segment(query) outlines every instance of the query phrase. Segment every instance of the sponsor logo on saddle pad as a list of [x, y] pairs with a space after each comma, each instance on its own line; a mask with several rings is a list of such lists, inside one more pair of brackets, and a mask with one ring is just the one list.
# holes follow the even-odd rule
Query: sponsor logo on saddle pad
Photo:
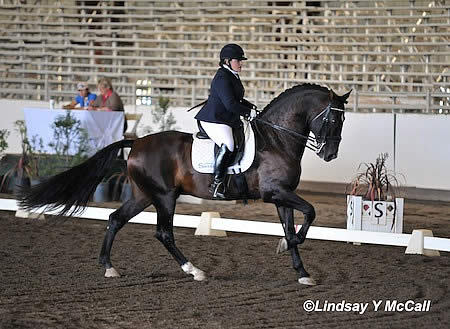
[[[204, 173], [208, 173], [212, 174], [214, 170], [214, 149], [215, 143], [210, 139], [198, 139], [193, 133], [192, 156], [192, 163], [193, 167], [197, 172]], [[229, 167], [227, 173], [232, 174], [246, 171], [252, 165], [255, 155], [255, 142], [254, 133], [249, 124], [245, 126], [245, 145], [244, 154], [241, 161]]]

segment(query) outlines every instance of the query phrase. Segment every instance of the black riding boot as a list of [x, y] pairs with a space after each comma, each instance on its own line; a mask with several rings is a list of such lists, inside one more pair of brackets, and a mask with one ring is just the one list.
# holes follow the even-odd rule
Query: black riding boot
[[214, 199], [225, 199], [225, 187], [224, 180], [226, 173], [229, 161], [231, 157], [232, 152], [228, 150], [227, 146], [223, 143], [220, 147], [216, 156], [214, 168], [214, 180], [210, 187], [210, 190]]

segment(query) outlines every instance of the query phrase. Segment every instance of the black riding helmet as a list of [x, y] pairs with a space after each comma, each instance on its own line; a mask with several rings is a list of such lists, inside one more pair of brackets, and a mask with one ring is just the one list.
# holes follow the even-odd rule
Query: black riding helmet
[[247, 58], [243, 55], [245, 55], [243, 50], [239, 45], [235, 44], [228, 44], [224, 46], [220, 52], [220, 60], [227, 59], [247, 60]]

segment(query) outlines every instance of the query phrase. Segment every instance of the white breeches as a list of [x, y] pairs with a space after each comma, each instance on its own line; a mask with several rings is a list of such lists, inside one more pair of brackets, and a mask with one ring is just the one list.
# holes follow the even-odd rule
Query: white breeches
[[201, 120], [201, 125], [210, 138], [220, 147], [224, 143], [230, 152], [234, 150], [234, 142], [232, 129], [230, 126], [223, 124], [206, 122]]

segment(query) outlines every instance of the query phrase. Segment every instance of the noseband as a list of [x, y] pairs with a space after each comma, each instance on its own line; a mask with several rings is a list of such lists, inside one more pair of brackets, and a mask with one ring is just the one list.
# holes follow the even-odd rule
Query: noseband
[[326, 134], [328, 129], [329, 119], [330, 114], [332, 110], [337, 111], [344, 112], [344, 110], [331, 106], [330, 102], [325, 109], [312, 119], [311, 123], [312, 123], [323, 115], [322, 123], [319, 132], [318, 136], [306, 136], [296, 132], [290, 129], [277, 125], [258, 117], [256, 117], [254, 121], [257, 121], [265, 124], [276, 130], [288, 133], [292, 136], [301, 138], [305, 141], [304, 145], [308, 148], [316, 153], [320, 153], [320, 152], [325, 145], [328, 140], [333, 140], [340, 141], [342, 137], [327, 136]]

